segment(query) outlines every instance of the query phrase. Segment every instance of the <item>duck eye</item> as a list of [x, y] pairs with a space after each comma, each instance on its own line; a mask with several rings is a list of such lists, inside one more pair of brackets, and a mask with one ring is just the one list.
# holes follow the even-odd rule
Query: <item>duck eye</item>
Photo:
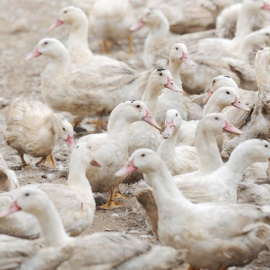
[[64, 12], [65, 13], [67, 13], [66, 9]]
[[216, 80], [213, 80], [213, 84], [216, 83]]
[[26, 193], [25, 196], [29, 196], [29, 193]]
[[179, 114], [176, 114], [176, 118], [178, 115]]
[[265, 148], [269, 147], [267, 146], [269, 145], [265, 145]]
[[141, 157], [145, 157], [145, 154], [141, 154]]
[[160, 73], [158, 74], [161, 76], [164, 74]]
[[47, 45], [48, 43], [49, 42], [44, 42], [44, 45]]
[[67, 130], [63, 127], [63, 129], [62, 127], [63, 131]]
[[231, 93], [228, 91], [226, 91], [226, 94], [229, 95]]
[[176, 50], [179, 50], [178, 46], [177, 48], [176, 46]]
[[138, 105], [135, 107], [139, 108], [142, 106]]
[[78, 146], [75, 147], [78, 148], [79, 148], [79, 144]]
[[215, 117], [215, 120], [219, 120], [219, 118], [217, 117]]

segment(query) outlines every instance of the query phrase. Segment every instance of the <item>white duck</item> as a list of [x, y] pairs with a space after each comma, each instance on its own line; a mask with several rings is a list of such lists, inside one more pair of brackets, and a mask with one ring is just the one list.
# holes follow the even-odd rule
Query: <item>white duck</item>
[[[77, 65], [84, 64], [91, 65], [88, 68], [90, 73], [92, 71], [91, 68], [92, 66], [96, 67], [109, 65], [114, 67], [120, 75], [122, 71], [122, 76], [128, 75], [123, 71], [129, 71], [134, 74], [136, 72], [124, 63], [108, 57], [98, 55], [94, 55], [89, 48], [88, 41], [88, 19], [84, 12], [81, 9], [71, 6], [63, 8], [59, 13], [59, 16], [55, 23], [49, 29], [54, 29], [62, 25], [70, 25], [71, 27], [70, 33], [68, 38], [67, 47], [69, 51], [72, 63]], [[96, 5], [102, 4], [99, 0]], [[102, 73], [102, 70], [98, 71]]]
[[0, 152], [0, 191], [10, 191], [14, 189], [19, 187], [19, 182], [16, 175], [14, 171], [10, 170], [2, 154]]
[[199, 122], [196, 128], [195, 135], [195, 146], [197, 150], [198, 154], [199, 162], [199, 170], [189, 174], [184, 174], [178, 177], [183, 177], [183, 179], [192, 178], [196, 176], [208, 174], [218, 169], [223, 163], [222, 159], [221, 159], [216, 139], [217, 137], [225, 132], [230, 132], [235, 134], [240, 135], [242, 132], [230, 124], [222, 114], [218, 113], [212, 113], [203, 117]]
[[[164, 89], [158, 98], [158, 103], [157, 122], [163, 127], [164, 123], [164, 119], [166, 112], [170, 109], [177, 109], [180, 113], [183, 120], [187, 120], [187, 118], [192, 119], [195, 117], [196, 119], [201, 118], [201, 110], [199, 106], [197, 106], [193, 103], [191, 103], [187, 96], [184, 100], [183, 93], [178, 93], [171, 91], [168, 89]], [[187, 65], [194, 65], [188, 54], [188, 51], [184, 43], [177, 43], [172, 46], [170, 53], [169, 65], [169, 69], [175, 81], [176, 85], [182, 89], [182, 83], [180, 77], [180, 68], [183, 63]]]
[[[168, 88], [171, 91], [179, 92], [182, 90], [176, 84], [173, 80], [171, 73], [165, 69], [160, 68], [154, 70], [151, 74], [148, 80], [146, 88], [141, 100], [144, 102], [149, 109], [150, 113], [154, 120], [156, 120], [158, 109], [158, 97], [164, 87]], [[142, 121], [137, 121], [130, 126], [129, 131], [130, 136], [129, 139], [129, 153], [131, 153], [138, 148], [145, 147], [157, 150], [161, 142], [160, 132], [156, 129], [148, 125]], [[178, 93], [179, 95], [182, 93]]]
[[[221, 87], [231, 87], [235, 89], [238, 93], [240, 97], [242, 104], [246, 104], [247, 106], [251, 108], [258, 98], [258, 94], [257, 91], [249, 91], [239, 88], [234, 80], [228, 76], [224, 75], [220, 75], [212, 79], [208, 88], [207, 88], [205, 93], [198, 95], [191, 96], [191, 100], [201, 105], [207, 103], [211, 95]], [[231, 106], [226, 108], [222, 111], [228, 120], [234, 125], [239, 128], [241, 128], [250, 113], [248, 110], [242, 110], [240, 111], [236, 108]]]
[[[62, 222], [55, 206], [48, 196], [40, 190], [32, 188], [22, 188], [16, 195], [10, 206], [6, 211], [1, 213], [2, 220], [3, 218], [17, 211], [22, 211], [27, 212], [28, 216], [33, 215], [37, 220], [40, 226], [41, 234], [40, 242], [46, 247], [37, 252], [35, 247], [36, 243], [32, 241], [28, 241], [23, 243], [21, 239], [16, 239], [5, 236], [1, 242], [1, 246], [5, 244], [6, 250], [0, 253], [2, 267], [6, 267], [12, 265], [21, 269], [57, 269], [72, 269], [76, 268], [80, 269], [87, 268], [111, 269], [116, 268], [120, 270], [129, 269], [169, 269], [182, 264], [184, 255], [182, 251], [177, 251], [170, 247], [151, 246], [147, 243], [143, 241], [126, 234], [116, 233], [97, 233], [81, 237], [73, 238], [69, 237], [66, 233]], [[33, 250], [29, 250], [31, 246]]]
[[[111, 209], [123, 206], [123, 203], [119, 203], [114, 201], [116, 195], [114, 190], [119, 184], [123, 182], [124, 178], [120, 177], [116, 177], [112, 178], [112, 176], [124, 163], [128, 154], [129, 128], [132, 123], [136, 121], [143, 120], [147, 122], [147, 125], [152, 125], [155, 129], [159, 128], [158, 124], [152, 119], [146, 105], [140, 101], [127, 101], [118, 105], [112, 112], [109, 118], [107, 129], [108, 129], [108, 133], [96, 134], [91, 134], [83, 137], [77, 142], [88, 141], [91, 145], [93, 147], [95, 159], [92, 163], [93, 166], [88, 166], [87, 171], [87, 177], [92, 187], [94, 192], [106, 192], [111, 191], [109, 202], [99, 207], [105, 209]], [[100, 169], [95, 166], [95, 162], [102, 165]]]
[[258, 99], [254, 100], [254, 109], [250, 115], [244, 123], [242, 128], [244, 132], [244, 136], [238, 139], [234, 138], [225, 142], [224, 144], [223, 153], [224, 156], [228, 156], [233, 149], [240, 143], [244, 140], [252, 138], [269, 138], [269, 131], [268, 127], [269, 121], [268, 119], [269, 115], [269, 100], [270, 96], [269, 87], [270, 83], [269, 76], [267, 75], [270, 70], [269, 68], [270, 58], [270, 47], [266, 48], [261, 48], [257, 53], [255, 61], [256, 78], [258, 86]]
[[[72, 71], [69, 67], [70, 61], [68, 52], [61, 42], [55, 39], [45, 38], [39, 42], [33, 52], [29, 55], [28, 60], [41, 55], [49, 57], [51, 61], [46, 68], [42, 75], [42, 96], [48, 106], [55, 110], [69, 112], [74, 115], [78, 116], [74, 121], [74, 125], [78, 124], [86, 115], [96, 116], [105, 113], [109, 113], [114, 107], [124, 100], [129, 99], [140, 99], [144, 90], [144, 84], [140, 85], [141, 83], [140, 78], [130, 70], [116, 69], [112, 66], [108, 65], [100, 65], [87, 66], [81, 69], [79, 68]], [[88, 68], [92, 68], [92, 73]], [[83, 69], [86, 68], [87, 72]], [[143, 77], [148, 74], [142, 75]]]
[[87, 61], [91, 61], [93, 57], [93, 54], [89, 48], [87, 39], [88, 35], [88, 19], [84, 12], [81, 9], [71, 6], [63, 8], [59, 13], [59, 16], [55, 23], [50, 27], [50, 31], [64, 24], [70, 25], [71, 28], [67, 44], [67, 48], [69, 52], [72, 63], [77, 64]]
[[73, 128], [66, 118], [59, 114], [54, 113], [54, 112], [41, 102], [35, 101], [31, 101], [19, 98], [13, 101], [9, 107], [6, 116], [6, 129], [4, 133], [4, 138], [7, 144], [16, 150], [17, 150], [22, 162], [23, 167], [28, 166], [24, 159], [24, 154], [28, 154], [34, 157], [41, 157], [41, 160], [36, 165], [43, 163], [46, 159], [48, 161], [45, 165], [56, 167], [55, 161], [52, 156], [52, 152], [55, 144], [56, 135], [67, 143], [70, 150], [72, 150], [74, 143]]
[[199, 42], [197, 50], [201, 50], [205, 49], [210, 52], [211, 50], [217, 48], [220, 50], [226, 50], [229, 48], [233, 48], [233, 46], [237, 46], [242, 39], [249, 34], [256, 30], [260, 30], [258, 29], [262, 28], [256, 29], [258, 18], [262, 11], [263, 10], [270, 10], [270, 5], [265, 2], [266, 1], [260, 0], [245, 0], [242, 5], [241, 11], [238, 16], [236, 30], [235, 38], [233, 40], [218, 38], [210, 39], [206, 39]]
[[191, 96], [191, 100], [201, 105], [205, 104], [212, 94], [221, 87], [226, 87], [224, 86], [232, 87], [237, 91], [239, 91], [238, 85], [236, 83], [232, 78], [226, 75], [220, 75], [213, 78], [208, 86], [205, 90], [205, 92], [198, 95], [193, 95]]
[[[92, 149], [88, 143], [84, 142], [77, 145], [72, 152], [70, 158], [69, 173], [67, 182], [68, 186], [60, 184], [45, 183], [39, 184], [33, 184], [27, 187], [34, 187], [47, 193], [56, 206], [60, 215], [66, 231], [71, 235], [76, 236], [92, 226], [96, 206], [91, 187], [85, 175], [87, 166], [93, 161]], [[40, 232], [40, 228], [36, 219], [24, 213], [19, 213], [5, 219], [0, 219], [0, 233], [2, 233], [18, 237], [28, 238], [32, 239], [37, 238]], [[7, 193], [3, 193], [0, 198], [1, 211], [10, 204], [17, 191], [15, 189], [13, 192]]]
[[198, 166], [197, 151], [195, 147], [189, 146], [180, 146], [176, 148], [176, 143], [178, 135], [178, 131], [182, 123], [182, 119], [180, 113], [176, 109], [172, 109], [167, 111], [165, 122], [165, 129], [163, 133], [163, 137], [164, 139], [157, 151], [173, 175], [178, 175], [184, 173], [192, 172], [193, 171], [198, 170]]
[[[240, 3], [229, 6], [222, 11], [217, 18], [216, 27], [218, 34], [219, 38], [227, 38], [231, 39], [235, 37], [242, 37], [245, 33], [255, 31], [260, 29], [268, 25], [270, 17], [269, 17], [268, 13], [263, 11], [269, 9], [269, 4], [265, 2], [262, 7], [262, 1], [250, 0], [245, 0], [242, 4]], [[241, 29], [246, 29], [246, 31], [242, 33]], [[238, 26], [238, 31], [235, 30]]]
[[116, 41], [120, 40], [127, 39], [129, 43], [129, 53], [133, 53], [133, 41], [132, 34], [129, 29], [135, 21], [135, 19], [132, 6], [128, 0], [118, 0], [114, 1], [106, 0], [102, 0], [100, 1], [96, 1], [93, 6], [89, 13], [90, 27], [93, 33], [101, 39], [103, 43], [103, 49], [105, 53], [109, 53], [109, 49], [107, 45], [107, 41]]
[[[235, 88], [229, 87], [221, 87], [214, 92], [208, 91], [208, 95], [205, 99], [206, 104], [203, 111], [203, 115], [205, 116], [212, 113], [221, 113], [226, 107], [231, 106], [236, 107], [239, 114], [240, 114], [239, 110], [242, 110], [246, 112], [250, 111], [249, 107], [242, 103], [237, 92]], [[181, 144], [188, 143], [192, 145], [194, 144], [195, 130], [197, 125], [199, 121], [190, 121], [191, 123], [184, 121], [185, 125], [179, 129], [178, 142]]]
[[[264, 248], [269, 237], [269, 228], [267, 238], [258, 236], [250, 239], [250, 235], [244, 232], [252, 226], [260, 226], [266, 217], [269, 217], [269, 209], [266, 207], [259, 207], [251, 205], [226, 203], [228, 204], [204, 203], [194, 204], [184, 197], [178, 188], [166, 166], [159, 155], [152, 150], [148, 149], [137, 149], [130, 157], [126, 166], [115, 174], [120, 175], [137, 170], [147, 176], [148, 183], [153, 189], [153, 194], [158, 210], [158, 237], [162, 244], [169, 245], [178, 249], [186, 248], [188, 251], [187, 260], [192, 266], [188, 269], [212, 269], [210, 270], [224, 269], [235, 264], [231, 260], [231, 256], [227, 256], [226, 250], [222, 251], [223, 243], [234, 243], [241, 244], [247, 246], [246, 252], [250, 255], [255, 253], [251, 260], [246, 260], [248, 254], [238, 254], [237, 264], [244, 265], [250, 262]], [[216, 257], [216, 249], [213, 250], [211, 243], [219, 246], [219, 257]], [[211, 260], [212, 256], [220, 264], [211, 266]], [[205, 252], [198, 262], [198, 253], [204, 251]], [[203, 250], [199, 244], [209, 242], [209, 245], [204, 245]], [[261, 241], [257, 240], [261, 237]]]
[[[165, 15], [161, 11], [156, 9], [149, 8], [144, 11], [140, 19], [137, 23], [131, 27], [131, 31], [136, 31], [146, 25], [149, 29], [149, 33], [145, 41], [144, 46], [143, 60], [145, 67], [149, 69], [157, 66], [164, 65], [164, 57], [168, 55], [173, 44], [181, 42], [187, 45], [191, 43], [195, 43], [199, 39], [213, 36], [214, 31], [208, 31], [192, 34], [188, 34], [183, 36], [173, 35], [169, 35], [169, 31], [170, 27], [168, 20]], [[162, 50], [162, 55], [159, 54]], [[167, 63], [166, 59], [165, 63]]]
[[[256, 162], [266, 162], [270, 157], [270, 145], [267, 141], [255, 139], [251, 139], [242, 143], [234, 149], [227, 163], [212, 173], [204, 176], [196, 176], [188, 179], [188, 180], [181, 176], [177, 176], [174, 178], [179, 189], [191, 200], [195, 202], [206, 202], [213, 201], [220, 202], [224, 201], [237, 203], [237, 191], [239, 184], [243, 179], [246, 168]], [[241, 165], [237, 161], [241, 159]]]

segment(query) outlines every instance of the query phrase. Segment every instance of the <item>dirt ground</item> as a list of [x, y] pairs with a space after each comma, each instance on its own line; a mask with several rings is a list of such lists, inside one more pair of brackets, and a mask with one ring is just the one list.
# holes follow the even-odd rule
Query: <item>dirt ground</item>
[[[60, 1], [50, 0], [1, 0], [0, 5], [0, 35], [1, 39], [0, 46], [0, 96], [9, 101], [17, 97], [21, 96], [42, 101], [40, 88], [41, 80], [40, 75], [44, 69], [48, 60], [42, 57], [33, 60], [27, 64], [24, 60], [27, 55], [34, 47], [39, 40], [46, 37], [55, 37], [66, 43], [68, 31], [68, 26], [64, 26], [52, 32], [48, 32], [48, 28], [55, 20], [60, 9], [66, 6], [73, 5], [78, 6], [78, 2], [74, 0], [64, 0]], [[68, 171], [68, 165], [69, 155], [68, 150], [65, 144], [58, 139], [54, 152], [54, 156], [57, 162], [57, 169], [55, 170], [34, 166], [35, 159], [27, 156], [27, 160], [32, 164], [30, 168], [26, 169], [21, 169], [21, 164], [20, 159], [16, 152], [11, 148], [7, 146], [0, 133], [0, 150], [11, 169], [15, 171], [17, 175], [21, 186], [33, 183], [42, 183], [46, 182], [61, 183], [66, 183]], [[90, 230], [83, 233], [85, 234], [100, 231], [112, 231], [125, 232], [150, 242], [158, 245], [158, 241], [148, 228], [135, 198], [129, 200], [125, 199], [125, 207], [114, 210], [108, 211], [97, 209], [93, 225]], [[127, 54], [128, 49], [127, 42], [124, 41], [120, 44], [113, 46], [111, 56], [124, 61], [138, 70], [143, 70], [143, 66], [139, 54], [142, 50], [143, 39], [136, 37], [134, 47], [135, 53], [132, 55]], [[270, 256], [264, 252], [251, 266], [244, 268], [231, 268], [234, 269], [270, 269]], [[102, 53], [102, 49], [100, 41], [91, 36], [89, 38], [90, 49], [95, 53]], [[128, 194], [133, 195], [135, 191], [143, 182], [130, 185], [122, 185], [122, 190]], [[5, 115], [6, 107], [0, 111], [0, 132], [5, 127]], [[104, 195], [107, 199], [109, 194], [97, 194], [97, 203], [102, 202]], [[87, 127], [91, 131], [91, 125]]]

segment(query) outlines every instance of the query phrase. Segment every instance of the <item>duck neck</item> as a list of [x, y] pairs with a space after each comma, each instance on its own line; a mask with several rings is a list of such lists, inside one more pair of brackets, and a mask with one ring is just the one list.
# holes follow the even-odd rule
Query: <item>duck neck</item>
[[[109, 118], [108, 125], [108, 133], [110, 137], [110, 138], [115, 139], [120, 138], [124, 138], [128, 137], [129, 127], [131, 123], [131, 122], [124, 118], [122, 114], [121, 116], [121, 112], [112, 112]], [[123, 136], [119, 136], [119, 134], [125, 135]]]
[[208, 132], [207, 132], [199, 125], [198, 125], [196, 130], [195, 137], [195, 145], [198, 152], [199, 162], [199, 171], [205, 173], [211, 172], [214, 171], [224, 164], [221, 158], [216, 140], [216, 135], [212, 133]]
[[169, 71], [170, 71], [172, 76], [174, 80], [174, 81], [178, 87], [182, 88], [182, 82], [180, 76], [180, 71], [182, 63], [178, 61], [180, 60], [178, 59], [179, 60], [170, 59], [169, 64]]
[[148, 82], [145, 91], [142, 97], [141, 101], [143, 101], [149, 110], [150, 113], [153, 119], [156, 120], [157, 111], [158, 103], [158, 97], [160, 94], [164, 86], [157, 85], [153, 85], [149, 80]]
[[254, 20], [256, 20], [256, 17], [257, 13], [255, 13], [246, 7], [245, 4], [243, 4], [239, 15], [237, 21], [236, 29], [235, 38], [240, 39], [244, 37], [250, 33], [253, 32], [253, 28]]
[[269, 60], [266, 58], [262, 59], [256, 63], [255, 68], [256, 78], [258, 86], [260, 86], [260, 85], [265, 87], [268, 86], [268, 89], [270, 84], [270, 79], [268, 74], [270, 73], [270, 69]]
[[66, 244], [70, 239], [68, 235], [66, 233], [62, 222], [60, 218], [59, 214], [56, 209], [52, 202], [48, 200], [46, 204], [46, 207], [40, 212], [33, 213], [37, 218], [39, 221], [41, 229], [41, 236], [44, 240], [45, 245], [48, 246], [61, 246]]
[[41, 75], [45, 76], [44, 75], [52, 77], [59, 76], [60, 74], [64, 74], [67, 73], [68, 69], [68, 65], [70, 64], [70, 59], [68, 51], [65, 49], [66, 50], [62, 50], [57, 56], [50, 56], [51, 61], [47, 66], [44, 73]]
[[212, 113], [219, 113], [227, 106], [221, 106], [224, 105], [220, 103], [215, 100], [216, 99], [210, 98], [206, 105], [205, 106], [203, 112], [203, 116], [205, 116]]
[[235, 176], [233, 179], [235, 182], [235, 184], [238, 184], [242, 179], [246, 169], [248, 167], [253, 163], [256, 162], [251, 156], [245, 153], [246, 152], [242, 150], [244, 149], [238, 149], [236, 148], [232, 153], [228, 161], [224, 166], [224, 169], [228, 172], [229, 172]]
[[167, 162], [166, 162], [169, 158], [173, 158], [175, 155], [175, 149], [178, 136], [178, 132], [179, 128], [175, 128], [175, 130], [172, 136], [167, 139], [164, 139], [159, 147], [158, 152], [159, 154], [162, 158], [167, 165]]
[[70, 162], [68, 180], [68, 186], [72, 189], [77, 193], [81, 195], [83, 202], [88, 202], [95, 207], [95, 201], [93, 195], [91, 186], [86, 176], [86, 170], [88, 166], [88, 163], [82, 160], [81, 159], [71, 155]]
[[166, 212], [170, 206], [166, 203], [163, 203], [173, 200], [177, 199], [183, 207], [192, 204], [189, 200], [184, 197], [178, 188], [171, 174], [164, 163], [162, 162], [160, 165], [158, 170], [148, 173], [147, 174], [147, 178], [149, 182], [153, 189], [153, 193], [158, 209], [159, 213], [160, 211], [164, 211]]
[[87, 53], [92, 56], [92, 53], [89, 48], [88, 43], [88, 20], [87, 18], [83, 16], [75, 23], [71, 26], [71, 30], [69, 35], [68, 40], [67, 46], [71, 56], [71, 60], [76, 59], [78, 52], [78, 48], [79, 50], [81, 55], [82, 52]]
[[160, 20], [157, 24], [157, 22], [149, 27], [149, 33], [147, 37], [147, 40], [149, 40], [153, 41], [158, 40], [161, 38], [162, 38], [166, 37], [169, 32], [170, 26], [170, 25], [166, 17], [163, 15], [164, 16], [160, 16]]

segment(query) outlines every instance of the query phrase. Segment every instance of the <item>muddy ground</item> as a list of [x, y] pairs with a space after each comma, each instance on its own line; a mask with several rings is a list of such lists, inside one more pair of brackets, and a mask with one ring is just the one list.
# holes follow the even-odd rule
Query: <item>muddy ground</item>
[[[59, 39], [64, 42], [67, 40], [68, 26], [64, 26], [52, 32], [48, 32], [48, 28], [55, 20], [60, 9], [69, 5], [80, 5], [76, 0], [65, 0], [59, 1], [51, 0], [0, 0], [0, 96], [9, 101], [17, 97], [21, 96], [42, 101], [40, 86], [41, 81], [40, 76], [48, 61], [44, 56], [27, 63], [24, 60], [27, 55], [34, 47], [39, 40], [46, 37], [54, 37]], [[32, 164], [30, 168], [22, 169], [20, 159], [16, 152], [12, 148], [8, 147], [0, 134], [0, 150], [11, 169], [15, 171], [18, 177], [21, 186], [33, 183], [42, 183], [46, 182], [59, 183], [66, 183], [67, 179], [69, 154], [66, 145], [62, 142], [58, 140], [54, 152], [54, 156], [57, 162], [57, 169], [55, 170], [42, 167], [34, 167], [35, 159], [27, 156], [27, 160]], [[114, 210], [108, 211], [97, 209], [93, 225], [90, 230], [83, 233], [85, 234], [100, 231], [112, 231], [125, 232], [155, 244], [159, 243], [155, 236], [152, 235], [146, 224], [135, 198], [128, 200], [124, 199], [125, 207]], [[127, 42], [124, 41], [112, 47], [110, 56], [125, 61], [138, 70], [143, 70], [140, 53], [142, 50], [143, 40], [138, 33], [134, 41], [134, 55], [127, 54], [128, 49]], [[250, 267], [236, 269], [270, 269], [270, 257], [266, 254], [262, 254]], [[89, 42], [91, 50], [95, 53], [102, 53], [102, 49], [100, 41], [90, 35]], [[122, 190], [128, 194], [133, 195], [136, 190], [143, 182], [130, 185], [122, 185]], [[0, 130], [2, 131], [5, 126], [5, 117], [6, 107], [0, 111]], [[108, 194], [97, 194], [98, 199], [98, 203], [102, 202], [102, 196], [108, 198]], [[90, 124], [86, 124], [88, 131], [93, 128]]]

